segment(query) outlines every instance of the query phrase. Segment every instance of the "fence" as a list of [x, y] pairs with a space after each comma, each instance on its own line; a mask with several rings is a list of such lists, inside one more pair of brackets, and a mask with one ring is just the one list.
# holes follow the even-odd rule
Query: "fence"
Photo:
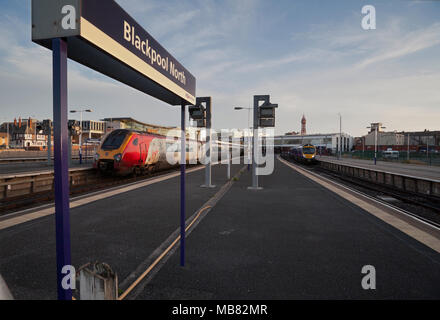
[[[28, 151], [21, 149], [11, 149], [7, 150], [0, 150], [0, 160], [17, 159], [39, 159], [43, 160], [47, 158], [47, 151]], [[100, 145], [94, 144], [89, 145], [82, 145], [82, 151], [83, 159], [89, 162], [93, 159]], [[71, 154], [72, 159], [79, 159], [79, 147], [76, 145], [72, 147], [72, 156]], [[53, 158], [53, 151], [52, 156]]]
[[[429, 165], [440, 166], [440, 154], [435, 152], [426, 154], [426, 152], [410, 152], [408, 157], [408, 152], [399, 152], [397, 158], [392, 158], [386, 157], [382, 151], [378, 151], [377, 156], [377, 160], [391, 162], [396, 162], [412, 164], [420, 164]], [[354, 151], [352, 152], [348, 152], [341, 154], [345, 158], [359, 159], [368, 160], [374, 160], [374, 151]]]

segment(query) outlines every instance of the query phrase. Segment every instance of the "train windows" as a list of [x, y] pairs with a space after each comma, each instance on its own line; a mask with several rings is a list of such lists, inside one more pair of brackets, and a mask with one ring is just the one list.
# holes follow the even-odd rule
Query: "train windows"
[[306, 154], [314, 154], [315, 152], [315, 148], [303, 148], [303, 153]]
[[138, 145], [138, 138], [136, 138], [135, 140], [134, 138], [133, 145], [136, 146]]
[[102, 146], [103, 151], [104, 150], [114, 150], [119, 148], [122, 144], [128, 132], [127, 130], [115, 130], [107, 137]]

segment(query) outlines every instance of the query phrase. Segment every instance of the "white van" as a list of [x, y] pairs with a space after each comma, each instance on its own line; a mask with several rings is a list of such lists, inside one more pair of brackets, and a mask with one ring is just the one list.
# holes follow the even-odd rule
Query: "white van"
[[388, 150], [383, 152], [383, 157], [386, 159], [398, 159], [399, 157], [399, 151]]

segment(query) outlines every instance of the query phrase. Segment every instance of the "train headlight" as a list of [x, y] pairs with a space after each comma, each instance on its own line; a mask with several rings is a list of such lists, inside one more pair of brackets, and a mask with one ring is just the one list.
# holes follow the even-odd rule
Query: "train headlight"
[[114, 157], [114, 159], [116, 162], [120, 162], [122, 158], [122, 154], [118, 153], [120, 154], [116, 154]]

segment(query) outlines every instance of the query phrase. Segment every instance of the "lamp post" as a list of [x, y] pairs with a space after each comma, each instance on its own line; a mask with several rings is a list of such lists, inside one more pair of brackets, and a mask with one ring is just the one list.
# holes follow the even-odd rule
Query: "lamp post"
[[[249, 107], [250, 108], [244, 107], [235, 107], [234, 110], [248, 110], [248, 123], [249, 133], [251, 129], [250, 126], [250, 113], [253, 108]], [[248, 137], [248, 150], [247, 154], [248, 160], [248, 172], [250, 169], [250, 150], [251, 147], [250, 142], [250, 137]]]
[[[379, 126], [381, 129], [385, 129], [387, 128], [379, 125], [381, 124], [378, 124], [373, 127], [375, 127], [375, 143], [374, 160], [374, 165], [378, 164], [377, 163], [377, 159], [378, 143], [378, 132]], [[369, 126], [368, 129], [371, 129], [373, 126]]]
[[77, 110], [71, 110], [70, 113], [80, 113], [80, 127], [79, 146], [79, 161], [81, 165], [82, 163], [82, 136], [83, 128], [82, 124], [83, 116], [83, 112], [87, 112], [90, 113], [93, 111], [90, 109], [81, 109]]
[[427, 148], [426, 152], [427, 156], [427, 165], [429, 165], [429, 136], [427, 136]]
[[339, 137], [339, 161], [342, 157], [342, 117], [340, 113], [338, 113], [339, 117], [340, 134]]

